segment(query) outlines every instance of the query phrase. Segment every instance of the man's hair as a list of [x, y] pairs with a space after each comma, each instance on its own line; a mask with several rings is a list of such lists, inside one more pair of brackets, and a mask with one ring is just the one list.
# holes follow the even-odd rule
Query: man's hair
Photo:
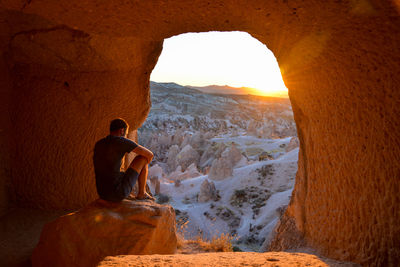
[[128, 125], [126, 121], [121, 118], [117, 118], [117, 119], [112, 120], [110, 124], [110, 132], [111, 132], [121, 129], [127, 129], [128, 127]]

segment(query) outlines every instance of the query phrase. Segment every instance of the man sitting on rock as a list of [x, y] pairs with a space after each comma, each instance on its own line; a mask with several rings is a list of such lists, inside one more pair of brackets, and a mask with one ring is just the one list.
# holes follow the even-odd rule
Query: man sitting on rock
[[[148, 172], [148, 164], [153, 160], [153, 153], [145, 147], [141, 146], [126, 138], [128, 129], [128, 125], [126, 121], [122, 119], [114, 119], [110, 125], [110, 135], [100, 140], [95, 144], [93, 160], [96, 178], [96, 183], [97, 191], [101, 199], [114, 202], [118, 202], [128, 197], [131, 193], [137, 180], [138, 180], [138, 193], [136, 198], [140, 200], [147, 199], [155, 200], [146, 191], [146, 184]], [[126, 172], [120, 172], [122, 160], [126, 153], [133, 152], [138, 155], [133, 160]]]

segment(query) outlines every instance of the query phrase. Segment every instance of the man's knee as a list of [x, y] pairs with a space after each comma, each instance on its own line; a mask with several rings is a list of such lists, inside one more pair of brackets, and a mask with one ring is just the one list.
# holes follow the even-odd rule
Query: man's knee
[[134, 158], [129, 167], [133, 169], [139, 173], [140, 173], [144, 166], [145, 167], [147, 165], [147, 161], [146, 158], [140, 155], [139, 155]]

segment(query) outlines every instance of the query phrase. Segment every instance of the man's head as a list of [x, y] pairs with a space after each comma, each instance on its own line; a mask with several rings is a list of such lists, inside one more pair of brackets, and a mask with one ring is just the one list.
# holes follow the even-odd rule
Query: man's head
[[110, 133], [111, 135], [122, 136], [126, 136], [129, 126], [127, 122], [124, 120], [120, 118], [119, 118], [111, 121], [110, 126]]

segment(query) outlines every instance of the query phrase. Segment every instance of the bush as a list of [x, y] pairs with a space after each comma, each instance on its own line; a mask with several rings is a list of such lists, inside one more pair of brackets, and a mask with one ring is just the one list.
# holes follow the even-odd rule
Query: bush
[[207, 240], [203, 238], [203, 237], [199, 235], [195, 240], [187, 240], [186, 243], [195, 247], [199, 250], [203, 252], [233, 252], [232, 241], [236, 238], [228, 233], [228, 234], [222, 234], [218, 236], [214, 236], [211, 240]]
[[158, 204], [162, 204], [167, 203], [170, 201], [170, 197], [168, 195], [160, 194], [159, 194], [156, 199], [156, 201]]
[[233, 248], [232, 243], [237, 237], [232, 235], [228, 233], [227, 234], [215, 235], [211, 240], [207, 240], [202, 233], [199, 233], [198, 236], [190, 240], [186, 240], [184, 237], [187, 228], [188, 220], [181, 220], [177, 223], [178, 225], [178, 231], [177, 235], [178, 239], [177, 246], [181, 253], [186, 254], [198, 253], [205, 252], [233, 252]]

